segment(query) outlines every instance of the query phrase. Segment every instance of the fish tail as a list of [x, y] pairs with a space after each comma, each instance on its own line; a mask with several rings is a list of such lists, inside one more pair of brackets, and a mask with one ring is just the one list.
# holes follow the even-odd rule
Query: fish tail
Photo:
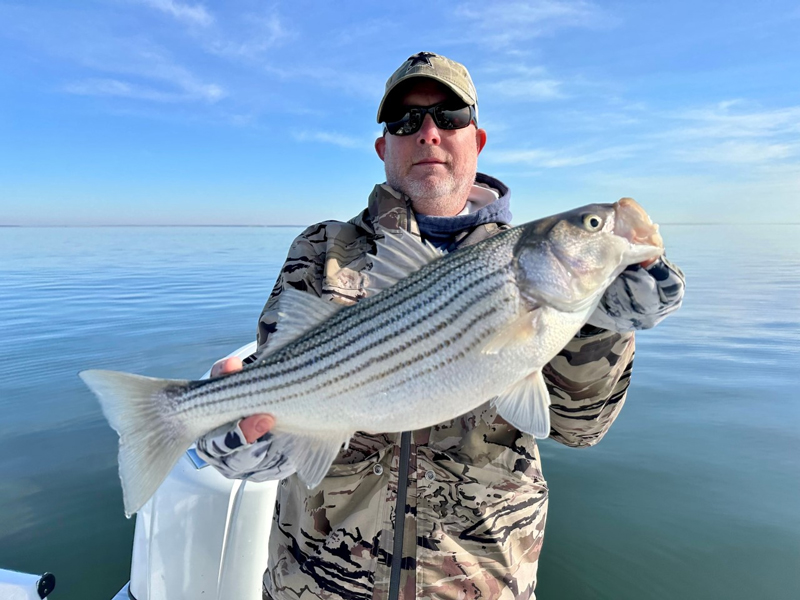
[[118, 460], [126, 516], [130, 516], [141, 508], [154, 493], [197, 436], [174, 418], [170, 419], [163, 409], [167, 388], [185, 385], [186, 381], [159, 379], [119, 372], [102, 370], [87, 370], [78, 374], [99, 399], [105, 417], [120, 436]]

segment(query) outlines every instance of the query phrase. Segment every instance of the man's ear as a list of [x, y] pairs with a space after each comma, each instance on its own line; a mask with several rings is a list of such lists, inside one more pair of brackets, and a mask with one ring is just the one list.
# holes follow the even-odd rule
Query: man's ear
[[479, 155], [482, 150], [487, 142], [487, 132], [483, 129], [476, 129], [476, 137], [477, 149]]
[[376, 152], [381, 160], [383, 161], [385, 156], [385, 149], [386, 141], [385, 136], [380, 136], [382, 137], [377, 138], [375, 142], [375, 148]]

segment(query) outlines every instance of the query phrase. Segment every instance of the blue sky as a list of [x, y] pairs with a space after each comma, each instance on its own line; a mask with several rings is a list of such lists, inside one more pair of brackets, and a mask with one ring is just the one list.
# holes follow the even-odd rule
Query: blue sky
[[479, 91], [481, 124], [490, 136], [478, 167], [508, 183], [516, 223], [591, 202], [634, 196], [661, 222], [800, 222], [800, 6], [795, 2], [600, 2], [561, 0], [530, 2], [294, 2], [162, 0], [0, 1], [0, 224], [304, 224], [328, 218], [347, 219], [362, 209], [372, 185], [383, 180], [383, 168], [371, 145], [380, 130], [374, 117], [386, 78], [408, 55], [424, 50], [444, 54], [467, 65]]

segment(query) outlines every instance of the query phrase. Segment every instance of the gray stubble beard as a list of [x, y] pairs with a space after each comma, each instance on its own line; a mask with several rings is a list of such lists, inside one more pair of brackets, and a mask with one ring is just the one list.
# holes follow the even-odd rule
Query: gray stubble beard
[[392, 188], [405, 194], [410, 198], [415, 212], [427, 215], [453, 216], [459, 213], [466, 203], [475, 178], [474, 171], [471, 177], [457, 178], [451, 171], [446, 179], [438, 179], [432, 182], [412, 179], [405, 179], [387, 169], [386, 174], [387, 182]]

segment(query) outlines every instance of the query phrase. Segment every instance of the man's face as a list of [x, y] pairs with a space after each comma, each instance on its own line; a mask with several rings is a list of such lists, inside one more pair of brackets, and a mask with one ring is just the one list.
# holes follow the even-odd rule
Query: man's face
[[[428, 215], [451, 216], [459, 213], [464, 207], [477, 172], [477, 158], [486, 141], [486, 132], [472, 124], [465, 128], [453, 130], [439, 129], [429, 113], [417, 133], [404, 136], [397, 136], [387, 133], [376, 141], [376, 151], [385, 164], [386, 178], [389, 185], [409, 196], [416, 211]], [[405, 91], [399, 91], [397, 98], [393, 98], [392, 107], [431, 106], [454, 97], [445, 87], [431, 79], [421, 79]], [[402, 109], [393, 109], [393, 113], [400, 113]]]

